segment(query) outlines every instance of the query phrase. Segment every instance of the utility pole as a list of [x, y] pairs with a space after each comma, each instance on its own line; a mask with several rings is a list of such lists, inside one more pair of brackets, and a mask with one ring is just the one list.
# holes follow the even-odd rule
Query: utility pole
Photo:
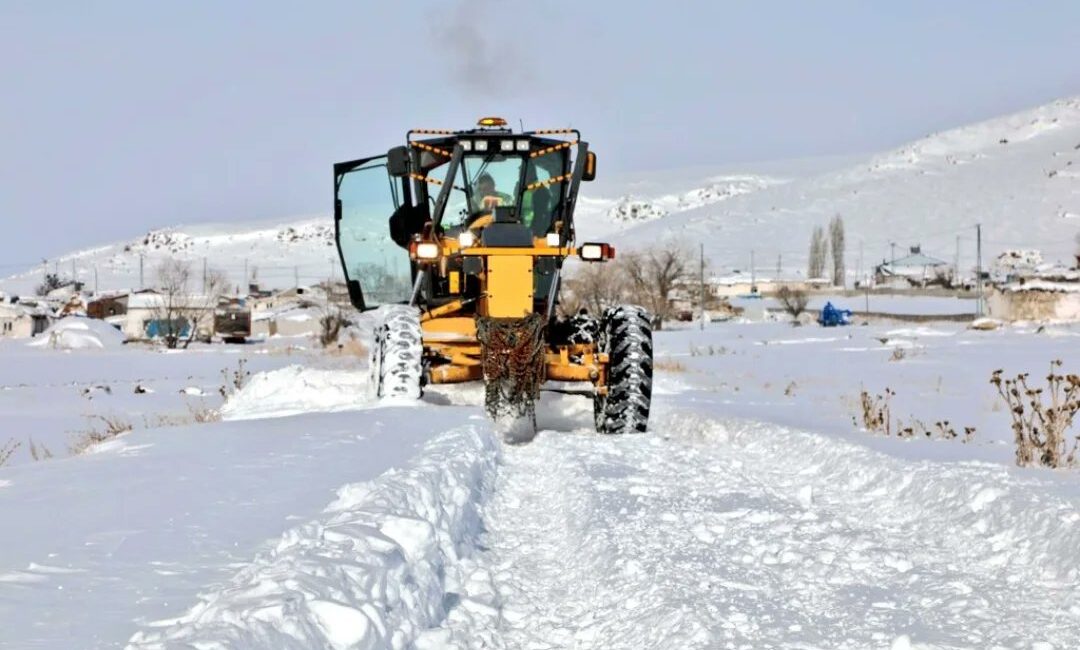
[[960, 236], [958, 233], [956, 236], [955, 252], [954, 263], [954, 282], [959, 280], [960, 275], [959, 272], [960, 246]]
[[864, 243], [861, 238], [859, 241], [859, 252], [858, 263], [857, 276], [862, 284], [867, 284], [866, 279], [863, 275], [864, 247]]
[[750, 255], [751, 279], [751, 294], [756, 293], [756, 285], [755, 262], [754, 256], [756, 252], [751, 248]]
[[204, 256], [202, 259], [202, 293], [205, 295], [207, 291], [207, 258]]
[[775, 282], [777, 284], [779, 283], [782, 275], [782, 253], [778, 254], [777, 267]]
[[700, 309], [700, 329], [704, 331], [705, 319], [705, 305], [706, 299], [705, 292], [704, 269], [704, 262], [703, 243], [700, 244], [699, 271], [699, 287]]
[[144, 281], [144, 256], [141, 252], [139, 255], [139, 287], [141, 291], [145, 288]]
[[75, 259], [73, 258], [71, 262], [72, 271], [71, 274], [71, 278], [73, 283], [77, 283], [77, 276]]
[[98, 274], [98, 270], [97, 265], [93, 265], [94, 289], [94, 293], [96, 296], [99, 292]]
[[895, 242], [890, 242], [891, 255], [890, 260], [890, 265], [894, 265], [896, 258], [895, 252], [896, 244]]
[[977, 273], [976, 292], [977, 290], [976, 303], [976, 315], [980, 317], [983, 315], [983, 296], [981, 247], [981, 224], [976, 224], [977, 244], [977, 265], [976, 269]]

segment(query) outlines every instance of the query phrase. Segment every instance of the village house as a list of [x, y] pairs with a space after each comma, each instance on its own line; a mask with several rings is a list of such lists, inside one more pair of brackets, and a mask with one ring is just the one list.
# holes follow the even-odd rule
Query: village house
[[911, 246], [909, 255], [878, 265], [875, 270], [875, 284], [879, 286], [890, 286], [908, 288], [913, 286], [924, 287], [930, 284], [939, 283], [950, 275], [950, 267], [947, 262], [925, 255], [921, 250], [921, 246]]
[[987, 298], [988, 316], [1008, 321], [1028, 320], [1037, 321], [1080, 321], [1080, 270], [1059, 268], [1042, 270], [1019, 276], [1011, 276], [1010, 281], [993, 285]]
[[46, 305], [39, 303], [28, 303], [4, 301], [0, 305], [0, 337], [7, 338], [30, 338], [44, 332], [49, 326], [51, 322], [51, 312]]

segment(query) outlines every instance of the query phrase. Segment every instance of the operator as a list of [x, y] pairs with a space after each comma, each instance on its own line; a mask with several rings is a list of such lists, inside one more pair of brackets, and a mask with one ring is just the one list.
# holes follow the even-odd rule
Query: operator
[[515, 200], [510, 195], [497, 191], [495, 182], [491, 175], [485, 172], [478, 179], [475, 185], [474, 194], [474, 201], [477, 206], [477, 210], [493, 211], [495, 207], [502, 206], [512, 206]]

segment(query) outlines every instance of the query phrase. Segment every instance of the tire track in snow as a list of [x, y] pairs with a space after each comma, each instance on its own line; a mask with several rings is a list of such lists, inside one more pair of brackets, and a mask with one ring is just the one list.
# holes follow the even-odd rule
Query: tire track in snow
[[1074, 647], [1080, 636], [1080, 568], [1074, 552], [1080, 543], [1080, 517], [1074, 500], [1057, 495], [1037, 478], [989, 465], [916, 463], [888, 457], [848, 443], [764, 424], [723, 422], [688, 414], [668, 414], [653, 426], [659, 435], [617, 437], [544, 432], [530, 445], [506, 450], [494, 497], [484, 509], [486, 550], [471, 560], [492, 576], [481, 597], [501, 616], [450, 615], [442, 642], [464, 647], [549, 648], [897, 648], [1028, 647], [1042, 641], [1058, 648]]

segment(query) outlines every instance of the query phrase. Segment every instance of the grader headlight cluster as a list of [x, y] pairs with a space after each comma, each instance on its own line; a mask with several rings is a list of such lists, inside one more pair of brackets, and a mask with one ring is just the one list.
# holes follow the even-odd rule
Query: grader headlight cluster
[[613, 246], [605, 243], [583, 243], [578, 250], [579, 257], [584, 261], [591, 262], [598, 262], [615, 258], [615, 250]]
[[433, 261], [438, 259], [440, 254], [440, 248], [438, 244], [433, 242], [413, 241], [410, 245], [410, 253], [413, 258], [420, 261]]

